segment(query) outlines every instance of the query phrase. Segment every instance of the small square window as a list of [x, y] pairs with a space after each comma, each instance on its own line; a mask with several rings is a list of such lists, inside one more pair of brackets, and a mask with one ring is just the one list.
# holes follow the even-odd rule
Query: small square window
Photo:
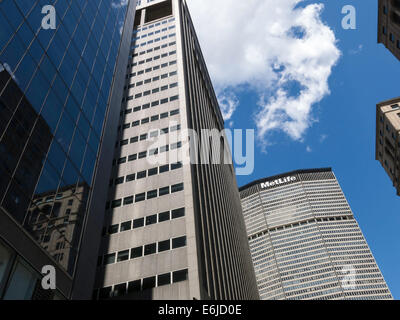
[[160, 174], [163, 173], [168, 172], [169, 170], [169, 165], [163, 165], [165, 166], [161, 166], [159, 170]]
[[165, 240], [167, 241], [162, 241], [158, 243], [158, 252], [160, 252], [169, 251], [171, 247], [170, 242], [170, 240]]
[[135, 281], [129, 282], [128, 285], [128, 293], [138, 292], [141, 291], [141, 280], [137, 280]]
[[117, 262], [121, 262], [129, 260], [129, 250], [124, 250], [126, 251], [122, 251], [118, 253]]
[[178, 209], [172, 210], [172, 219], [175, 219], [180, 218], [185, 216], [185, 208], [182, 208]]
[[186, 236], [184, 236], [182, 237], [176, 238], [172, 240], [172, 248], [175, 249], [183, 247], [187, 246], [186, 245]]
[[120, 228], [120, 232], [128, 231], [131, 230], [132, 223], [131, 221], [127, 221], [127, 222], [122, 223]]
[[153, 169], [149, 169], [148, 172], [148, 176], [153, 176], [158, 174], [158, 168], [151, 168]]
[[186, 281], [188, 277], [188, 269], [184, 270], [173, 272], [173, 283], [181, 282], [182, 281]]
[[137, 175], [137, 180], [139, 180], [147, 177], [147, 171], [140, 171], [142, 172], [138, 172]]
[[150, 199], [157, 198], [157, 190], [158, 189], [147, 192], [147, 197], [148, 201]]
[[109, 234], [112, 235], [110, 234], [114, 234], [118, 233], [119, 227], [119, 225], [117, 224], [115, 225], [109, 226], [108, 231]]
[[156, 277], [151, 277], [143, 279], [143, 290], [151, 289], [156, 287]]
[[137, 175], [133, 174], [130, 174], [132, 175], [128, 175], [126, 178], [126, 182], [130, 182], [135, 180], [135, 176]]
[[158, 275], [158, 286], [162, 286], [171, 284], [171, 275], [170, 273], [166, 273], [168, 274]]
[[104, 265], [107, 265], [115, 263], [115, 260], [116, 254], [114, 253], [106, 255], [104, 257]]
[[160, 197], [166, 195], [168, 195], [170, 190], [169, 187], [168, 185], [168, 187], [160, 188], [159, 191], [159, 195]]
[[135, 202], [137, 203], [140, 202], [145, 201], [146, 197], [146, 194], [145, 193], [142, 193], [137, 195], [136, 196]]
[[134, 259], [139, 258], [143, 256], [143, 247], [141, 246], [136, 248], [131, 249], [131, 259]]
[[153, 215], [146, 217], [146, 226], [152, 225], [157, 223], [157, 215]]
[[146, 245], [144, 250], [144, 254], [145, 256], [149, 255], [154, 254], [156, 253], [156, 249], [157, 249], [156, 243], [154, 243], [152, 244]]
[[158, 219], [159, 223], [163, 222], [171, 220], [170, 219], [170, 212], [168, 211], [160, 213], [159, 214]]
[[133, 229], [144, 227], [144, 218], [140, 218], [135, 220], [133, 222]]
[[132, 196], [124, 198], [124, 205], [128, 205], [133, 204], [134, 197]]

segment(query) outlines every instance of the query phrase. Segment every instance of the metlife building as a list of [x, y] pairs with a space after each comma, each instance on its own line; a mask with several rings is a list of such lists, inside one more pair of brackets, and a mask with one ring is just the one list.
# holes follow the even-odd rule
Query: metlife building
[[392, 299], [392, 296], [337, 180], [331, 169], [312, 169], [291, 172], [253, 182], [240, 189], [243, 210], [254, 267], [261, 300], [296, 300], [319, 299], [323, 300], [344, 299], [355, 300]]

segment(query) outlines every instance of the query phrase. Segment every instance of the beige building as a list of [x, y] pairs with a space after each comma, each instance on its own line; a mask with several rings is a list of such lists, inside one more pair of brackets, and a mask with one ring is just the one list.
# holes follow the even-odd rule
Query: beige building
[[392, 181], [397, 190], [397, 194], [400, 195], [400, 186], [399, 182], [400, 178], [400, 168], [399, 164], [400, 158], [400, 97], [382, 102], [377, 105], [376, 128], [376, 159], [380, 162]]
[[[185, 149], [185, 141], [179, 137], [190, 128], [198, 132], [202, 129], [224, 130], [224, 123], [186, 4], [184, 0], [137, 1], [130, 57], [127, 63], [126, 80], [110, 180], [103, 235], [99, 256], [93, 299], [161, 299], [178, 300], [185, 299], [238, 300], [259, 298], [233, 165], [220, 164], [204, 165], [185, 163], [179, 155], [173, 161], [174, 155]], [[167, 162], [153, 163], [150, 159], [153, 155], [166, 156]], [[231, 152], [226, 147], [219, 155]]]
[[400, 0], [379, 0], [378, 19], [378, 43], [383, 43], [389, 51], [390, 50], [400, 61]]

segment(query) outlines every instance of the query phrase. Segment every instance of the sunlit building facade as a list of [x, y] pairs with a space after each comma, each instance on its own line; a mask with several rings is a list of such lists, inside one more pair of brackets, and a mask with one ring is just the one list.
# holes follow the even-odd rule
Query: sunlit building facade
[[261, 300], [305, 300], [316, 299], [320, 300], [351, 299], [369, 300], [376, 299], [393, 299], [391, 294], [376, 262], [333, 172], [329, 169], [312, 169], [295, 171], [256, 181], [240, 189], [243, 209], [254, 267]]

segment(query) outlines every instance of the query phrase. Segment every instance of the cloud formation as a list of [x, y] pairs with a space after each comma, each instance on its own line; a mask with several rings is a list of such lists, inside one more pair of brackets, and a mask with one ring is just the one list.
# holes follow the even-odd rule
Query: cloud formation
[[320, 19], [324, 5], [319, 3], [303, 5], [304, 0], [248, 0], [244, 1], [230, 0], [190, 0], [188, 3], [204, 53], [211, 76], [217, 92], [225, 119], [229, 121], [239, 104], [234, 91], [244, 84], [259, 94], [259, 103], [254, 110], [249, 110], [249, 114], [253, 114], [255, 123], [258, 129], [258, 137], [265, 145], [269, 144], [268, 135], [275, 131], [283, 131], [295, 140], [301, 140], [312, 123], [312, 107], [330, 93], [328, 79], [341, 54], [337, 47], [334, 32]]

